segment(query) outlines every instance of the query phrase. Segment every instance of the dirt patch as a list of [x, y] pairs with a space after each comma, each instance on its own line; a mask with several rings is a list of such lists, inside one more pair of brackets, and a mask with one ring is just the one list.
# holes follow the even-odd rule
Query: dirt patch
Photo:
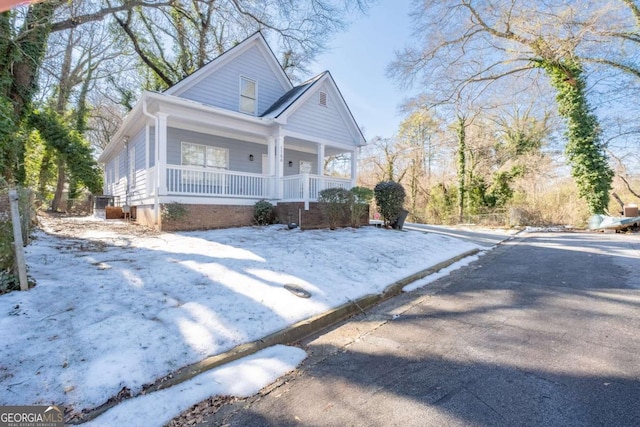
[[103, 234], [114, 234], [131, 237], [140, 237], [160, 234], [153, 229], [135, 223], [135, 222], [119, 219], [113, 219], [107, 220], [98, 218], [91, 216], [73, 216], [66, 214], [47, 211], [38, 211], [37, 216], [38, 228], [42, 229], [44, 232], [66, 238], [82, 239], [98, 233]]

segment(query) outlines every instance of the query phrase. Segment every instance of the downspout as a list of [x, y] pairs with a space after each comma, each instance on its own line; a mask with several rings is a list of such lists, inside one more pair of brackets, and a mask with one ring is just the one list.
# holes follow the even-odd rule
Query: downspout
[[154, 137], [155, 149], [154, 148], [155, 155], [156, 177], [156, 184], [154, 202], [154, 209], [155, 219], [156, 226], [160, 227], [160, 204], [159, 200], [160, 180], [159, 150], [159, 124], [158, 117], [149, 113], [147, 110], [147, 101], [143, 99], [142, 110], [143, 114], [153, 119], [155, 123], [155, 133]]

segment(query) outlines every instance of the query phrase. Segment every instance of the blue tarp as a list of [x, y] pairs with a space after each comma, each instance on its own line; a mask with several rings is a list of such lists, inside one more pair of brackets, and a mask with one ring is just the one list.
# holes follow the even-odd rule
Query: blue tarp
[[640, 225], [640, 216], [634, 217], [615, 217], [604, 215], [593, 215], [589, 221], [589, 229], [595, 230], [604, 229], [620, 229], [636, 225]]

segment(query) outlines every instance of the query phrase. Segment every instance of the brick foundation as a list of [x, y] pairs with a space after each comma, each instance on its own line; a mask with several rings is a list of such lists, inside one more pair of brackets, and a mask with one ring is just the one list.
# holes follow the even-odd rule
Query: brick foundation
[[[161, 219], [160, 230], [165, 231], [181, 231], [215, 229], [248, 226], [254, 225], [254, 205], [207, 205], [185, 204], [186, 214], [181, 218], [174, 220]], [[278, 203], [275, 208], [276, 221], [283, 224], [296, 223], [303, 229], [310, 229], [327, 228], [328, 226], [319, 207], [319, 203], [310, 203], [310, 209], [305, 211], [303, 202], [292, 202], [288, 203]], [[155, 219], [152, 206], [137, 206], [137, 222], [150, 227], [155, 227]], [[368, 209], [360, 219], [359, 225], [369, 225], [369, 214]], [[345, 216], [340, 223], [340, 227], [351, 227], [350, 217]]]
[[161, 219], [161, 231], [176, 231], [199, 230], [248, 226], [253, 225], [253, 206], [213, 205], [194, 205], [184, 204], [187, 211], [184, 217], [174, 220]]
[[[275, 209], [277, 219], [280, 223], [287, 224], [293, 222], [299, 225], [301, 229], [308, 229], [329, 228], [321, 211], [318, 203], [309, 203], [309, 210], [304, 210], [304, 202], [288, 202], [286, 203], [278, 203]], [[349, 216], [345, 215], [339, 223], [338, 227], [351, 227], [351, 222]], [[366, 213], [360, 218], [359, 225], [368, 225], [369, 221], [369, 211], [367, 207]]]

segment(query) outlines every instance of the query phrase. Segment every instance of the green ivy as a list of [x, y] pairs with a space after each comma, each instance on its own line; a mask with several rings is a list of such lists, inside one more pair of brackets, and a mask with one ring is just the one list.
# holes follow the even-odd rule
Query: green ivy
[[102, 175], [101, 170], [93, 157], [91, 149], [87, 141], [82, 137], [80, 133], [65, 124], [61, 116], [50, 110], [32, 112], [28, 119], [29, 126], [38, 130], [43, 140], [60, 154], [64, 160], [70, 172], [72, 182], [82, 183], [93, 193], [102, 193]]
[[590, 108], [586, 96], [586, 84], [581, 63], [575, 59], [565, 59], [557, 61], [539, 61], [538, 66], [544, 69], [551, 79], [551, 83], [558, 92], [556, 98], [560, 115], [567, 121], [567, 144], [565, 150], [569, 163], [572, 169], [571, 173], [575, 180], [578, 188], [579, 196], [586, 201], [592, 214], [604, 213], [608, 205], [609, 199], [609, 193], [614, 173], [608, 163], [601, 137], [597, 118]]
[[9, 181], [14, 181], [14, 174], [19, 162], [19, 147], [15, 135], [17, 128], [13, 116], [13, 108], [8, 99], [0, 96], [0, 175]]

